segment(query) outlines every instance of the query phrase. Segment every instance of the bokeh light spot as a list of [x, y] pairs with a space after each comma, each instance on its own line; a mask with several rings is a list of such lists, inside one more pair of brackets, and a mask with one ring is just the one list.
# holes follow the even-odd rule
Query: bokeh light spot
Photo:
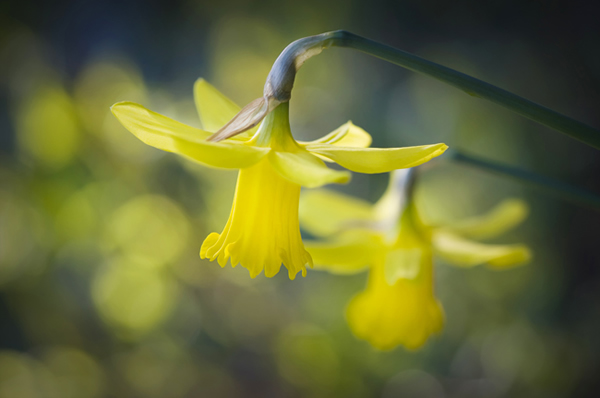
[[145, 270], [121, 260], [117, 261], [100, 271], [93, 283], [92, 294], [95, 303], [102, 316], [115, 330], [122, 338], [136, 338], [158, 326], [169, 314], [175, 298], [176, 290], [176, 284], [166, 275], [156, 270]]
[[189, 234], [190, 226], [186, 216], [180, 207], [168, 198], [156, 195], [145, 195], [134, 198], [119, 208], [113, 213], [108, 222], [107, 239], [125, 254], [129, 258], [135, 259], [135, 264], [145, 265], [151, 267], [162, 266], [176, 259], [186, 246]]
[[78, 149], [81, 137], [74, 106], [71, 99], [63, 89], [56, 82], [48, 82], [36, 90], [20, 105], [16, 114], [16, 126], [18, 142], [21, 149], [29, 155], [42, 166], [57, 169], [67, 165], [75, 155]]

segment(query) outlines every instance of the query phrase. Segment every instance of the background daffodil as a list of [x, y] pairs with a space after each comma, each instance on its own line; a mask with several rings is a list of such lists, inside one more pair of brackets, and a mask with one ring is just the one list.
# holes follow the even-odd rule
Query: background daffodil
[[[451, 264], [468, 267], [484, 264], [496, 269], [502, 269], [527, 262], [530, 257], [529, 249], [522, 244], [500, 245], [479, 243], [470, 239], [494, 237], [519, 224], [527, 216], [527, 207], [524, 202], [514, 199], [505, 200], [488, 214], [449, 225], [439, 226], [426, 225], [420, 217], [412, 200], [406, 201], [402, 194], [408, 173], [404, 170], [393, 173], [388, 190], [375, 205], [332, 191], [322, 190], [307, 192], [302, 199], [300, 209], [300, 221], [305, 229], [317, 236], [330, 236], [329, 240], [308, 242], [306, 246], [315, 263], [315, 268], [338, 274], [350, 274], [369, 270], [367, 288], [354, 297], [348, 305], [346, 314], [349, 325], [357, 337], [366, 340], [378, 349], [387, 350], [403, 344], [407, 349], [417, 349], [425, 343], [429, 336], [440, 331], [443, 326], [443, 309], [434, 294], [433, 277], [433, 256], [438, 255]], [[394, 222], [388, 223], [390, 214]]]
[[349, 180], [350, 172], [329, 169], [323, 161], [337, 163], [349, 170], [364, 173], [382, 173], [397, 169], [417, 166], [443, 153], [448, 146], [439, 144], [401, 148], [368, 148], [372, 138], [365, 131], [349, 122], [318, 140], [306, 143], [296, 142], [292, 136], [289, 121], [289, 103], [281, 103], [268, 113], [259, 126], [218, 142], [206, 140], [216, 131], [229, 122], [241, 109], [204, 80], [199, 78], [194, 87], [195, 101], [204, 129], [191, 127], [149, 110], [138, 104], [127, 102], [116, 103], [112, 108], [113, 113], [126, 128], [146, 144], [166, 151], [173, 152], [212, 167], [240, 169], [233, 205], [229, 219], [222, 233], [211, 233], [201, 246], [200, 257], [218, 261], [223, 268], [229, 259], [234, 268], [238, 263], [249, 270], [251, 277], [255, 277], [264, 270], [267, 277], [276, 276], [282, 264], [286, 266], [292, 279], [300, 270], [305, 276], [307, 264], [312, 265], [311, 256], [305, 250], [300, 236], [297, 211], [301, 186], [312, 188], [331, 183], [343, 183]]

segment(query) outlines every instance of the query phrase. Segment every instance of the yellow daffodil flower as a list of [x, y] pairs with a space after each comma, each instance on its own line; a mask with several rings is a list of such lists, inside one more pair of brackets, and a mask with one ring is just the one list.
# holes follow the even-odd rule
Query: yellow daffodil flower
[[[412, 200], [401, 209], [402, 196], [395, 181], [375, 206], [364, 201], [331, 191], [323, 190], [308, 192], [303, 196], [300, 206], [300, 221], [303, 228], [317, 236], [335, 236], [324, 241], [307, 242], [306, 247], [315, 262], [315, 268], [338, 274], [351, 274], [369, 270], [367, 288], [353, 298], [347, 308], [346, 317], [352, 331], [359, 338], [382, 350], [388, 350], [400, 345], [413, 350], [421, 347], [432, 334], [439, 333], [443, 327], [444, 317], [441, 305], [434, 295], [433, 280], [433, 256], [437, 255], [453, 265], [468, 267], [485, 264], [494, 269], [503, 269], [527, 262], [531, 256], [528, 248], [523, 245], [495, 245], [476, 242], [470, 239], [493, 237], [517, 225], [526, 217], [527, 207], [524, 202], [514, 199], [504, 201], [487, 215], [444, 226], [430, 226], [423, 223]], [[399, 222], [386, 226], [386, 215], [399, 214]], [[406, 171], [395, 172], [396, 181], [401, 173]]]
[[191, 127], [149, 110], [135, 103], [123, 102], [113, 105], [112, 112], [125, 127], [143, 142], [153, 147], [178, 154], [211, 167], [234, 169], [240, 169], [232, 210], [228, 221], [222, 233], [211, 233], [202, 244], [200, 257], [218, 261], [223, 268], [230, 258], [233, 267], [239, 264], [248, 269], [253, 279], [264, 270], [267, 277], [272, 277], [278, 273], [282, 263], [288, 270], [291, 280], [300, 270], [305, 276], [307, 264], [312, 266], [311, 256], [304, 248], [299, 230], [298, 207], [301, 186], [312, 188], [331, 183], [346, 183], [350, 178], [350, 172], [329, 169], [323, 161], [335, 162], [349, 170], [364, 173], [381, 173], [396, 169], [416, 166], [442, 154], [448, 146], [439, 144], [401, 148], [367, 148], [371, 142], [370, 134], [349, 122], [333, 132], [315, 141], [304, 143], [295, 141], [290, 131], [288, 102], [281, 103], [268, 113], [260, 125], [250, 130], [218, 142], [207, 139], [224, 126], [239, 112], [240, 108], [204, 80], [199, 78], [194, 87], [195, 101], [204, 129]]

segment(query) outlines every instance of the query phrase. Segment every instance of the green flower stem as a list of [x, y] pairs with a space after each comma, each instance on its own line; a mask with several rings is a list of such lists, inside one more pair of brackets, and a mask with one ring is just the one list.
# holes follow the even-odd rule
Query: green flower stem
[[501, 175], [510, 177], [528, 185], [535, 187], [571, 202], [600, 210], [600, 196], [586, 190], [580, 188], [557, 180], [515, 167], [496, 162], [489, 161], [483, 158], [470, 155], [456, 151], [452, 151], [449, 156], [452, 160], [472, 166]]
[[583, 123], [495, 86], [460, 72], [443, 66], [409, 53], [354, 34], [343, 30], [339, 30], [301, 39], [292, 43], [283, 51], [274, 64], [265, 86], [265, 96], [271, 95], [281, 101], [287, 101], [291, 92], [295, 75], [300, 66], [309, 58], [320, 53], [323, 49], [333, 46], [351, 48], [436, 79], [460, 89], [470, 95], [489, 100], [521, 115], [565, 134], [595, 148], [600, 150], [600, 131]]

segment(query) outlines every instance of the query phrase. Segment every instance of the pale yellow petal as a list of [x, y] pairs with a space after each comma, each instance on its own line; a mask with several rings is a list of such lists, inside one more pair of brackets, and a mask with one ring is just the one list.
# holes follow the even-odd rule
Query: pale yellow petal
[[447, 232], [438, 231], [433, 234], [433, 245], [435, 250], [438, 255], [451, 264], [463, 267], [470, 267], [482, 264], [486, 264], [491, 267], [500, 269], [522, 264], [528, 262], [531, 257], [530, 250], [524, 245], [520, 244], [502, 245], [484, 244], [466, 239], [454, 234]]
[[507, 199], [486, 214], [468, 219], [455, 223], [444, 228], [468, 237], [480, 239], [490, 238], [499, 235], [521, 223], [527, 217], [529, 209], [527, 203], [518, 199]]
[[333, 191], [324, 189], [306, 191], [301, 195], [299, 208], [300, 222], [302, 228], [314, 235], [319, 236], [327, 236], [336, 233], [345, 228], [355, 226], [358, 221], [372, 221], [372, 212], [371, 205], [366, 201]]
[[332, 132], [316, 140], [306, 143], [306, 145], [327, 144], [348, 147], [364, 148], [369, 147], [372, 141], [371, 135], [361, 128], [355, 125], [350, 121], [347, 122]]
[[319, 270], [327, 271], [333, 274], [353, 274], [361, 272], [365, 270], [373, 263], [373, 259], [377, 253], [383, 250], [383, 244], [381, 238], [377, 235], [365, 230], [356, 230], [335, 241], [309, 241], [305, 242], [305, 247], [312, 256], [314, 264], [314, 269]]
[[205, 141], [210, 133], [181, 123], [149, 110], [138, 104], [127, 102], [120, 102], [111, 107], [112, 112], [123, 125], [127, 129], [143, 142], [156, 148], [185, 156], [209, 166], [224, 168], [241, 168], [248, 167], [256, 163], [268, 153], [270, 149], [256, 147], [233, 141], [228, 141], [215, 143]]
[[201, 78], [194, 83], [194, 98], [197, 110], [203, 127], [206, 131], [215, 132], [228, 122], [239, 112], [241, 108], [205, 80]]
[[397, 249], [389, 251], [386, 257], [384, 268], [385, 281], [390, 285], [394, 285], [399, 279], [415, 279], [419, 273], [422, 262], [423, 255], [422, 250], [415, 248], [409, 249]]
[[399, 148], [363, 148], [343, 147], [332, 145], [319, 144], [317, 145], [309, 145], [306, 147], [309, 151], [329, 159], [352, 171], [371, 174], [388, 172], [397, 169], [414, 167], [424, 163], [442, 154], [448, 147], [444, 144], [439, 144]]
[[[194, 98], [196, 106], [203, 128], [207, 131], [213, 133], [217, 131], [228, 123], [241, 109], [240, 107], [201, 77], [194, 83]], [[252, 136], [256, 130], [255, 128], [231, 138], [238, 140], [246, 140]]]
[[292, 182], [309, 188], [313, 188], [332, 183], [347, 183], [351, 177], [349, 172], [343, 171], [338, 171], [327, 167], [324, 162], [305, 150], [300, 149], [297, 151], [290, 152], [280, 151], [271, 151], [268, 156], [271, 163], [280, 175]]

